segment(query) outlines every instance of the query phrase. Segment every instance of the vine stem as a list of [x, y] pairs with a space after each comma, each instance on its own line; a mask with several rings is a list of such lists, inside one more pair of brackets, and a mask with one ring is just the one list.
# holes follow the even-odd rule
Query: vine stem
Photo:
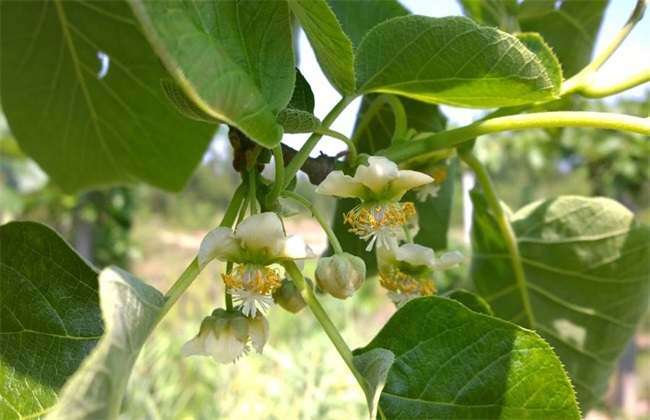
[[316, 297], [312, 289], [307, 285], [301, 272], [293, 261], [288, 261], [283, 264], [286, 270], [305, 300], [310, 309], [315, 316], [350, 370], [366, 395], [367, 395], [367, 388], [366, 381], [353, 364], [353, 357], [352, 352], [334, 324]]
[[[165, 300], [161, 308], [158, 319], [159, 322], [173, 306], [201, 272], [198, 262], [198, 257], [195, 257], [185, 270], [176, 281], [165, 295]], [[228, 206], [220, 224], [221, 227], [232, 227], [236, 219], [245, 197], [246, 191], [246, 187], [242, 182], [235, 191], [232, 199]]]
[[277, 200], [281, 193], [283, 188], [284, 180], [284, 160], [280, 144], [272, 149], [274, 159], [275, 171], [275, 177], [273, 185], [271, 192], [266, 196], [265, 203], [268, 208]]
[[633, 88], [642, 84], [650, 81], [650, 69], [645, 69], [622, 80], [617, 81], [613, 83], [599, 85], [595, 84], [586, 86], [579, 91], [581, 95], [588, 98], [601, 98], [613, 95]]
[[516, 281], [527, 318], [529, 329], [536, 329], [536, 323], [529, 297], [527, 291], [526, 281], [521, 258], [515, 235], [499, 201], [493, 184], [488, 172], [481, 162], [469, 151], [459, 151], [459, 156], [475, 173], [478, 181], [484, 192], [489, 206], [493, 213], [502, 235], [504, 239], [511, 259]]
[[329, 224], [308, 200], [298, 194], [291, 191], [283, 191], [281, 195], [285, 197], [290, 198], [299, 203], [309, 210], [312, 214], [317, 220], [325, 232], [334, 250], [335, 254], [343, 253], [343, 250], [338, 239], [331, 228]]
[[365, 112], [358, 125], [355, 131], [356, 133], [352, 140], [353, 144], [357, 144], [360, 135], [366, 131], [367, 127], [384, 104], [390, 105], [393, 111], [395, 120], [395, 128], [393, 134], [392, 140], [405, 137], [407, 130], [407, 118], [406, 113], [402, 104], [397, 97], [387, 94], [382, 94], [373, 101], [369, 109]]
[[612, 55], [619, 47], [627, 37], [638, 22], [642, 19], [648, 0], [637, 0], [637, 3], [627, 22], [603, 52], [583, 69], [578, 73], [563, 83], [561, 96], [581, 90], [587, 86], [592, 76]]
[[[309, 157], [309, 155], [323, 135], [322, 134], [314, 132], [307, 140], [291, 161], [285, 168], [283, 188], [287, 188], [302, 166]], [[334, 107], [323, 120], [320, 126], [321, 130], [328, 128], [341, 113], [356, 97], [351, 95], [349, 96], [344, 96]]]
[[345, 143], [348, 148], [349, 152], [349, 159], [351, 166], [355, 166], [356, 161], [358, 153], [357, 152], [356, 145], [347, 137], [343, 134], [339, 132], [329, 129], [319, 128], [313, 132], [335, 138]]
[[650, 135], [650, 120], [643, 118], [617, 114], [598, 112], [583, 112], [561, 111], [499, 117], [474, 123], [467, 126], [434, 134], [419, 140], [401, 144], [397, 147], [392, 147], [383, 152], [384, 156], [398, 163], [436, 151], [456, 147], [479, 136], [492, 133], [537, 128], [572, 127], [585, 127], [609, 129]]

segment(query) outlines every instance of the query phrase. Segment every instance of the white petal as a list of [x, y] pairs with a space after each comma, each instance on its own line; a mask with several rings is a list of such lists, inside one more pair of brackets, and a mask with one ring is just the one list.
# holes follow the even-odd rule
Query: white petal
[[260, 354], [262, 354], [263, 348], [268, 340], [269, 336], [269, 323], [267, 319], [259, 313], [255, 318], [248, 318], [249, 328], [249, 335], [253, 348]]
[[184, 344], [181, 350], [181, 356], [185, 357], [193, 355], [200, 355], [202, 356], [207, 355], [203, 342], [203, 338], [197, 336]]
[[368, 158], [369, 166], [359, 166], [356, 171], [354, 178], [361, 183], [372, 190], [375, 194], [380, 195], [390, 181], [398, 177], [399, 170], [396, 164], [388, 159], [383, 157], [378, 157], [372, 156]]
[[204, 342], [206, 353], [212, 356], [217, 362], [225, 364], [236, 361], [241, 356], [245, 349], [245, 343], [238, 340], [230, 329], [230, 327], [226, 327], [221, 332], [217, 338], [213, 332], [211, 332], [207, 335]]
[[318, 194], [329, 195], [345, 198], [354, 197], [361, 198], [365, 198], [367, 191], [363, 183], [356, 179], [342, 173], [342, 171], [332, 171], [327, 176], [315, 190]]
[[239, 242], [240, 246], [248, 252], [249, 257], [252, 257], [257, 262], [262, 263], [265, 258], [269, 260], [278, 256], [284, 250], [285, 232], [282, 222], [278, 215], [272, 212], [266, 212], [248, 217], [236, 227], [235, 236]]
[[298, 259], [315, 258], [316, 256], [312, 249], [298, 236], [292, 236], [288, 237], [284, 243], [284, 248], [282, 252], [282, 257], [290, 259]]
[[435, 263], [435, 255], [432, 249], [421, 245], [408, 243], [401, 246], [397, 249], [396, 254], [397, 260], [405, 262], [414, 266], [424, 265], [425, 266], [432, 267]]
[[421, 172], [409, 170], [400, 170], [397, 176], [392, 181], [390, 184], [390, 197], [385, 197], [394, 200], [400, 200], [406, 191], [424, 185], [429, 184], [435, 180], [430, 176]]
[[459, 251], [451, 251], [441, 255], [433, 268], [438, 270], [442, 270], [452, 268], [456, 266], [461, 262], [462, 262], [464, 258], [463, 254]]
[[200, 269], [202, 269], [212, 260], [216, 258], [221, 259], [219, 260], [237, 259], [236, 256], [240, 254], [241, 251], [235, 239], [233, 232], [230, 228], [222, 227], [218, 227], [207, 234], [202, 241], [198, 253], [198, 261]]

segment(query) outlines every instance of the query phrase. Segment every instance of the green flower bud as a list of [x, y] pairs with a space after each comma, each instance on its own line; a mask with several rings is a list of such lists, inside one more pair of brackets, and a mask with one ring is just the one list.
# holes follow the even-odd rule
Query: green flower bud
[[[300, 292], [291, 280], [284, 278], [281, 283], [281, 285], [272, 295], [274, 301], [284, 309], [292, 313], [296, 313], [302, 310], [307, 305]], [[305, 279], [307, 283], [307, 287], [313, 287], [311, 280]]]
[[339, 299], [346, 299], [352, 295], [362, 284], [365, 279], [366, 271], [365, 264], [362, 259], [348, 253], [342, 253], [326, 258], [322, 258], [319, 262], [315, 272], [316, 281], [319, 287], [326, 292]]

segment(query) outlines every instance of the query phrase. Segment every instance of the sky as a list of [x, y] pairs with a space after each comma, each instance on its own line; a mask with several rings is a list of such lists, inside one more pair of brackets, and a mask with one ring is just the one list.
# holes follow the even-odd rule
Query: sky
[[[644, 18], [637, 25], [623, 44], [597, 74], [597, 80], [613, 80], [646, 68], [650, 68], [650, 12], [646, 11]], [[315, 115], [322, 119], [341, 97], [331, 86], [320, 70], [305, 35], [301, 34], [299, 42], [300, 54], [299, 68], [311, 85], [316, 97]], [[596, 43], [595, 54], [602, 52], [612, 39], [624, 25], [635, 5], [636, 0], [611, 0], [605, 15], [605, 19]], [[456, 0], [402, 0], [401, 3], [414, 14], [438, 17], [463, 14]], [[451, 126], [467, 125], [475, 120], [481, 111], [443, 106], [443, 111], [449, 117]], [[334, 122], [331, 128], [350, 137], [359, 103], [358, 99]], [[321, 151], [330, 155], [346, 149], [342, 142], [334, 139], [320, 142], [318, 147], [312, 152], [312, 156], [318, 155]], [[308, 135], [285, 135], [284, 141], [297, 149], [306, 139]], [[623, 95], [640, 97], [644, 91], [648, 89], [648, 83], [625, 93]]]

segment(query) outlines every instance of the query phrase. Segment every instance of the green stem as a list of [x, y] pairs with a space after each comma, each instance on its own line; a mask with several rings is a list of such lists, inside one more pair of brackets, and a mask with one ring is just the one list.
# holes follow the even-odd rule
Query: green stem
[[[186, 269], [176, 281], [165, 295], [165, 301], [159, 313], [159, 320], [163, 318], [197, 277], [201, 271], [198, 264], [198, 258], [194, 258]], [[245, 197], [245, 187], [242, 182], [236, 189], [220, 224], [221, 227], [232, 227], [236, 219], [239, 210]]]
[[302, 274], [296, 265], [293, 261], [284, 262], [284, 266], [291, 278], [302, 295], [310, 309], [317, 319], [348, 367], [351, 371], [364, 392], [367, 394], [367, 386], [365, 380], [353, 364], [353, 355], [347, 344], [333, 323], [316, 297], [312, 289], [308, 287]]
[[256, 168], [254, 167], [248, 170], [248, 197], [250, 208], [250, 214], [252, 215], [257, 214], [256, 197]]
[[511, 259], [515, 277], [524, 309], [526, 314], [529, 328], [536, 329], [536, 322], [528, 294], [526, 281], [521, 258], [515, 235], [509, 222], [498, 199], [494, 186], [486, 169], [480, 161], [469, 151], [459, 151], [460, 158], [473, 170], [476, 175], [477, 179], [483, 190], [489, 206], [493, 213], [509, 253]]
[[574, 127], [584, 127], [599, 128], [633, 132], [650, 136], [650, 120], [642, 118], [617, 114], [598, 112], [577, 112], [563, 111], [561, 112], [549, 112], [501, 117], [474, 123], [464, 127], [433, 134], [428, 137], [415, 141], [404, 143], [394, 148], [390, 148], [383, 152], [384, 156], [398, 163], [428, 154], [435, 151], [457, 147], [463, 143], [482, 135], [498, 132], [521, 130], [535, 128]]
[[[313, 133], [307, 140], [303, 146], [285, 168], [284, 183], [283, 188], [287, 188], [300, 169], [309, 157], [309, 155], [323, 135], [318, 133]], [[322, 121], [321, 125], [321, 129], [327, 129], [341, 113], [355, 98], [355, 96], [344, 96], [335, 106]]]
[[561, 96], [581, 90], [587, 86], [591, 80], [591, 76], [607, 61], [623, 42], [638, 22], [642, 19], [647, 2], [647, 0], [637, 0], [636, 6], [627, 22], [608, 46], [599, 56], [577, 74], [572, 77], [563, 83], [562, 88]]
[[580, 94], [585, 97], [592, 98], [601, 98], [613, 95], [633, 88], [637, 86], [650, 81], [650, 69], [646, 69], [624, 79], [613, 83], [600, 85], [589, 85], [580, 90]]
[[403, 106], [399, 99], [392, 95], [384, 94], [377, 97], [373, 102], [368, 110], [364, 114], [361, 120], [355, 130], [355, 134], [352, 140], [354, 144], [357, 144], [360, 136], [366, 131], [368, 126], [377, 113], [378, 113], [383, 105], [388, 104], [390, 105], [393, 111], [395, 120], [395, 128], [393, 134], [392, 140], [405, 137], [407, 130], [407, 117]]
[[347, 137], [341, 133], [333, 130], [323, 128], [319, 128], [313, 132], [335, 138], [345, 143], [348, 148], [349, 152], [349, 156], [350, 166], [355, 166], [356, 161], [357, 157], [357, 150], [355, 144]]
[[339, 254], [343, 252], [342, 248], [338, 239], [332, 230], [329, 224], [309, 201], [300, 195], [290, 191], [284, 190], [281, 195], [285, 197], [290, 198], [299, 203], [309, 210], [312, 214], [317, 220], [325, 232], [334, 250], [335, 254]]
[[[227, 310], [233, 310], [233, 303], [232, 296], [229, 292], [228, 288], [226, 286], [224, 295], [225, 301], [225, 305]], [[229, 260], [226, 264], [226, 273], [230, 273], [232, 269], [233, 263]]]
[[265, 199], [265, 203], [268, 208], [277, 200], [281, 193], [283, 188], [284, 182], [284, 159], [280, 144], [272, 149], [273, 154], [274, 158], [275, 172], [275, 177], [272, 189]]

